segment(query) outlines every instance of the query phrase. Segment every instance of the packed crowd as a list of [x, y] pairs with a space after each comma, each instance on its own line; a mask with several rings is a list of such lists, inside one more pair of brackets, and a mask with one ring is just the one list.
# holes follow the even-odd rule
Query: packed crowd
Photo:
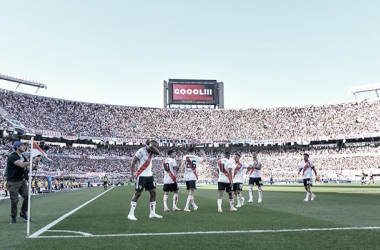
[[10, 125], [8, 121], [1, 117], [0, 118], [0, 129], [6, 130], [10, 130], [14, 129], [12, 125], [11, 124]]
[[18, 120], [28, 128], [49, 130], [60, 132], [66, 135], [85, 136], [138, 138], [199, 139], [228, 140], [239, 138], [250, 138], [256, 140], [327, 136], [343, 134], [357, 134], [378, 132], [380, 119], [378, 115], [380, 109], [379, 100], [322, 105], [318, 106], [284, 107], [260, 109], [218, 110], [195, 110], [187, 109], [173, 110], [152, 108], [117, 106], [92, 103], [88, 103], [42, 97], [33, 95], [29, 95], [7, 90], [0, 90], [0, 105], [11, 115]]

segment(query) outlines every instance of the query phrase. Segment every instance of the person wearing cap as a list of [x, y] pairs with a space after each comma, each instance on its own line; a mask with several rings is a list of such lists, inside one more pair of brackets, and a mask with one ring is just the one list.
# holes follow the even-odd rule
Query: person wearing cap
[[[23, 198], [23, 203], [21, 208], [20, 217], [26, 221], [28, 220], [27, 214], [28, 204], [28, 189], [25, 178], [25, 171], [29, 171], [28, 170], [30, 163], [23, 154], [25, 152], [26, 146], [22, 141], [16, 141], [13, 145], [14, 152], [13, 152], [8, 156], [7, 165], [7, 186], [10, 194], [11, 206], [11, 216], [12, 218], [10, 223], [12, 224], [16, 223], [17, 207], [19, 199], [18, 195], [20, 194]], [[35, 164], [33, 170], [37, 169], [38, 162], [40, 161], [40, 157], [36, 157], [33, 161]]]
[[302, 170], [304, 187], [307, 192], [306, 197], [304, 200], [304, 201], [308, 201], [310, 196], [311, 196], [311, 200], [314, 200], [316, 196], [316, 195], [313, 194], [311, 190], [312, 182], [312, 171], [314, 171], [315, 176], [317, 176], [317, 172], [316, 172], [314, 164], [309, 160], [309, 156], [306, 152], [303, 156], [304, 156], [304, 161], [302, 162], [301, 163], [298, 174], [300, 174]]

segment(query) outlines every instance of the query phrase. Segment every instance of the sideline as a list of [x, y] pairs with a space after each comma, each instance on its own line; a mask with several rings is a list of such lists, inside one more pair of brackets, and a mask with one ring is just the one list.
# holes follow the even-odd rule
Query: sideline
[[316, 228], [294, 229], [290, 229], [268, 230], [256, 230], [234, 231], [211, 231], [189, 232], [180, 232], [158, 233], [148, 233], [126, 234], [115, 234], [97, 235], [93, 235], [81, 232], [72, 232], [75, 233], [80, 233], [83, 235], [61, 236], [37, 236], [32, 238], [84, 238], [107, 237], [122, 237], [145, 236], [160, 236], [179, 235], [183, 235], [216, 234], [235, 234], [240, 233], [238, 234], [245, 233], [271, 233], [294, 232], [298, 232], [321, 231], [332, 231], [355, 230], [376, 230], [380, 229], [380, 227], [343, 227], [341, 228]]

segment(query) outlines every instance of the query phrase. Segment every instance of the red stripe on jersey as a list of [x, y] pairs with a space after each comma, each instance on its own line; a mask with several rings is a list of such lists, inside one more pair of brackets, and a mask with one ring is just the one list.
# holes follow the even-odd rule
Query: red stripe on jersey
[[196, 178], [196, 180], [198, 180], [198, 176], [196, 170], [196, 166], [194, 167], [192, 162], [189, 157], [186, 157], [186, 160], [189, 167], [190, 165], [190, 167], [194, 174]]
[[[255, 166], [259, 165], [258, 164], [258, 160], [255, 160], [254, 165]], [[249, 175], [251, 175], [255, 169], [253, 167]]]
[[218, 166], [219, 170], [225, 174], [230, 181], [231, 181], [231, 179], [228, 171], [225, 169], [224, 164], [222, 164], [222, 163], [219, 159], [218, 164]]
[[169, 167], [167, 169], [166, 166], [166, 162], [164, 159], [163, 164], [163, 166], [166, 172], [173, 181], [174, 182], [176, 182], [177, 181], [175, 176], [174, 175], [171, 171]]
[[149, 165], [151, 161], [152, 157], [152, 153], [150, 153], [147, 160], [139, 169], [136, 174], [136, 177], [140, 177], [138, 176], [141, 175], [141, 174]]
[[303, 175], [304, 174], [306, 170], [310, 167], [310, 162], [308, 161], [304, 167], [303, 171]]
[[236, 175], [240, 169], [241, 169], [242, 165], [241, 163], [238, 163], [234, 171], [234, 176], [236, 176]]

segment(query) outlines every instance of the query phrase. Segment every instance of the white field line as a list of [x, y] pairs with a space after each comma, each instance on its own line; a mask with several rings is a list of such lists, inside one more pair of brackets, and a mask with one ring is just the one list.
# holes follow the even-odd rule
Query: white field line
[[83, 204], [72, 210], [59, 218], [36, 232], [29, 236], [29, 238], [35, 238], [42, 234], [63, 220], [77, 211], [85, 206], [98, 198], [114, 188], [114, 187], [111, 188], [107, 190], [108, 191], [103, 192], [97, 196]]
[[47, 230], [47, 232], [58, 232], [56, 233], [60, 232], [67, 233], [71, 233], [78, 234], [86, 236], [92, 236], [92, 234], [79, 231], [62, 230], [61, 230]]
[[295, 229], [291, 229], [269, 230], [257, 230], [235, 231], [211, 231], [189, 232], [180, 232], [158, 233], [148, 233], [126, 234], [116, 234], [94, 235], [89, 234], [85, 235], [61, 236], [38, 236], [32, 237], [33, 235], [29, 238], [79, 238], [112, 237], [122, 237], [145, 236], [158, 236], [181, 235], [196, 235], [203, 234], [201, 235], [208, 234], [230, 234], [253, 233], [274, 233], [293, 232], [297, 232], [320, 231], [331, 231], [354, 230], [376, 230], [380, 229], [380, 227], [344, 227], [340, 228], [315, 228]]

